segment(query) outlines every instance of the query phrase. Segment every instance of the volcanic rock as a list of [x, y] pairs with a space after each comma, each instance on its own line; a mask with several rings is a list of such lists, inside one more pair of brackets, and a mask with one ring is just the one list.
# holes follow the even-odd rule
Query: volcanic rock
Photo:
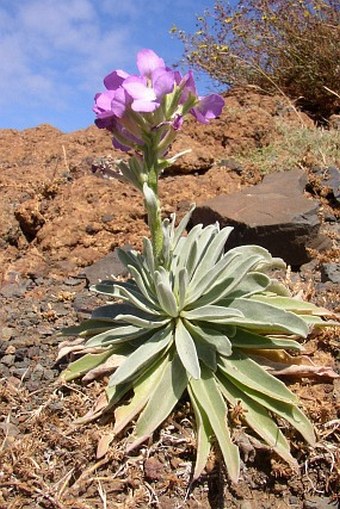
[[319, 234], [320, 222], [318, 217], [319, 205], [317, 201], [304, 195], [304, 191], [307, 181], [305, 173], [299, 169], [286, 172], [281, 172], [269, 175], [264, 178], [261, 184], [246, 188], [236, 193], [229, 195], [220, 195], [201, 204], [194, 212], [192, 218], [192, 225], [200, 223], [206, 225], [216, 221], [222, 226], [231, 225], [235, 228], [228, 240], [228, 248], [246, 244], [256, 244], [267, 248], [273, 256], [279, 256], [292, 266], [299, 266], [311, 260], [307, 248], [319, 249], [326, 247], [325, 239]]

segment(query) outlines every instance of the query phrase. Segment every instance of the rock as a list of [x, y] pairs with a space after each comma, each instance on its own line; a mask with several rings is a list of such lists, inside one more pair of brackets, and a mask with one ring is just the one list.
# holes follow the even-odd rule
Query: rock
[[[108, 254], [101, 259], [90, 266], [84, 269], [84, 273], [90, 285], [97, 284], [101, 280], [109, 279], [113, 276], [126, 276], [128, 272], [124, 265], [120, 262], [116, 249], [114, 251]], [[123, 249], [127, 250], [131, 246], [124, 246]]]
[[29, 280], [23, 280], [21, 276], [18, 272], [9, 269], [5, 274], [3, 280], [2, 284], [0, 286], [0, 295], [8, 298], [19, 297], [23, 296], [26, 292], [28, 284], [29, 284]]
[[162, 479], [163, 476], [164, 478], [164, 473], [165, 469], [163, 464], [156, 458], [152, 457], [150, 457], [145, 461], [144, 466], [145, 477], [149, 480], [158, 480]]
[[333, 262], [335, 263], [325, 263], [321, 265], [321, 282], [325, 282], [329, 281], [336, 284], [340, 284], [340, 263], [339, 263]]
[[314, 496], [312, 497], [307, 497], [303, 504], [303, 509], [334, 509], [337, 507], [337, 503], [335, 500], [331, 500], [331, 498], [325, 497]]
[[267, 248], [273, 256], [279, 256], [292, 266], [299, 266], [311, 260], [307, 248], [317, 249], [328, 247], [328, 241], [319, 233], [320, 223], [318, 216], [319, 204], [316, 200], [308, 198], [303, 194], [307, 181], [305, 173], [301, 170], [294, 170], [287, 172], [282, 172], [269, 175], [264, 178], [261, 184], [251, 187], [245, 188], [239, 192], [229, 195], [220, 195], [201, 204], [194, 210], [191, 222], [192, 225], [201, 223], [205, 225], [218, 221], [222, 227], [229, 225], [236, 227], [228, 239], [228, 248], [248, 244], [256, 244]]
[[32, 199], [24, 202], [16, 209], [14, 214], [26, 239], [30, 242], [35, 238], [37, 233], [44, 224], [45, 224], [45, 220], [43, 216], [40, 211], [40, 203], [36, 199]]
[[327, 168], [327, 177], [325, 181], [325, 185], [329, 188], [332, 194], [337, 206], [340, 206], [340, 170], [333, 166]]

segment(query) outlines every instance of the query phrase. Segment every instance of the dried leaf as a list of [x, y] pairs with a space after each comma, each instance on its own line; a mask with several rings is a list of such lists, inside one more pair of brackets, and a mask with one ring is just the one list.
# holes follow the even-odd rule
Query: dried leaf
[[98, 459], [100, 459], [104, 457], [109, 449], [110, 445], [113, 440], [115, 435], [112, 433], [108, 434], [106, 434], [102, 436], [98, 442], [97, 446], [96, 457]]

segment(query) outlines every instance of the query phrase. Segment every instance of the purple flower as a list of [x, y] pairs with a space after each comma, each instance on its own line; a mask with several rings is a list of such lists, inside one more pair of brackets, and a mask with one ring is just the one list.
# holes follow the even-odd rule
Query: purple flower
[[96, 115], [95, 123], [100, 128], [105, 128], [111, 130], [114, 140], [113, 145], [125, 151], [134, 148], [140, 150], [154, 132], [159, 138], [163, 154], [167, 149], [166, 144], [167, 140], [172, 140], [174, 132], [180, 129], [183, 123], [183, 117], [189, 112], [200, 122], [206, 124], [221, 113], [224, 103], [223, 98], [216, 94], [201, 98], [197, 94], [193, 73], [189, 71], [183, 78], [178, 71], [173, 71], [166, 66], [164, 60], [150, 49], [143, 49], [137, 55], [137, 65], [140, 75], [131, 75], [122, 70], [115, 70], [104, 78], [105, 91], [96, 95], [93, 109]]
[[220, 95], [216, 94], [211, 94], [211, 95], [201, 98], [199, 102], [195, 107], [190, 110], [190, 112], [200, 123], [207, 124], [212, 119], [216, 118], [221, 114], [224, 104], [224, 99]]

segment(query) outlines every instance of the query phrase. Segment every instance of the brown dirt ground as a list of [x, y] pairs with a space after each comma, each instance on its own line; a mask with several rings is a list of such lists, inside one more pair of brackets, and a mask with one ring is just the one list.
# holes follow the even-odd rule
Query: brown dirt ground
[[[300, 466], [300, 474], [293, 474], [285, 464], [264, 450], [249, 450], [244, 445], [242, 475], [238, 486], [230, 485], [218, 453], [212, 454], [204, 475], [192, 486], [190, 480], [195, 453], [195, 439], [192, 429], [192, 415], [185, 399], [150, 442], [131, 455], [124, 454], [124, 435], [115, 438], [107, 454], [98, 461], [96, 451], [99, 438], [110, 434], [113, 425], [109, 419], [74, 428], [73, 420], [89, 411], [103, 387], [99, 381], [86, 386], [76, 383], [62, 384], [57, 379], [63, 367], [55, 364], [59, 339], [56, 335], [60, 329], [84, 318], [102, 299], [90, 293], [85, 280], [80, 277], [83, 268], [98, 260], [117, 246], [129, 244], [139, 249], [142, 235], [147, 233], [142, 201], [138, 193], [117, 178], [109, 178], [122, 154], [114, 151], [108, 134], [93, 127], [66, 135], [48, 125], [20, 131], [0, 129], [0, 370], [0, 509], [78, 509], [154, 507], [165, 508], [199, 508], [264, 509], [269, 508], [318, 509], [336, 507], [339, 458], [338, 380], [291, 380], [287, 382], [300, 398], [304, 409], [315, 424], [319, 441], [314, 451], [308, 448], [292, 430], [283, 425]], [[177, 140], [174, 151], [190, 147], [194, 150], [161, 178], [160, 191], [165, 216], [175, 210], [180, 217], [192, 202], [202, 201], [221, 193], [230, 193], [261, 181], [260, 171], [251, 164], [239, 169], [232, 158], [244, 148], [264, 146], [276, 137], [274, 118], [280, 116], [293, 125], [300, 121], [311, 126], [311, 121], [303, 114], [299, 116], [278, 97], [267, 97], [250, 90], [237, 90], [226, 98], [227, 105], [221, 118], [207, 126], [197, 125], [190, 121]], [[303, 289], [306, 298], [339, 312], [338, 287], [320, 283], [319, 263], [336, 259], [338, 251], [334, 249], [321, 255], [316, 253], [311, 272], [292, 274], [290, 284], [296, 289]], [[335, 367], [337, 332], [331, 329], [306, 341], [306, 353], [317, 363]], [[324, 209], [336, 214], [325, 198], [320, 197]], [[234, 432], [242, 435], [242, 429], [236, 427]]]

